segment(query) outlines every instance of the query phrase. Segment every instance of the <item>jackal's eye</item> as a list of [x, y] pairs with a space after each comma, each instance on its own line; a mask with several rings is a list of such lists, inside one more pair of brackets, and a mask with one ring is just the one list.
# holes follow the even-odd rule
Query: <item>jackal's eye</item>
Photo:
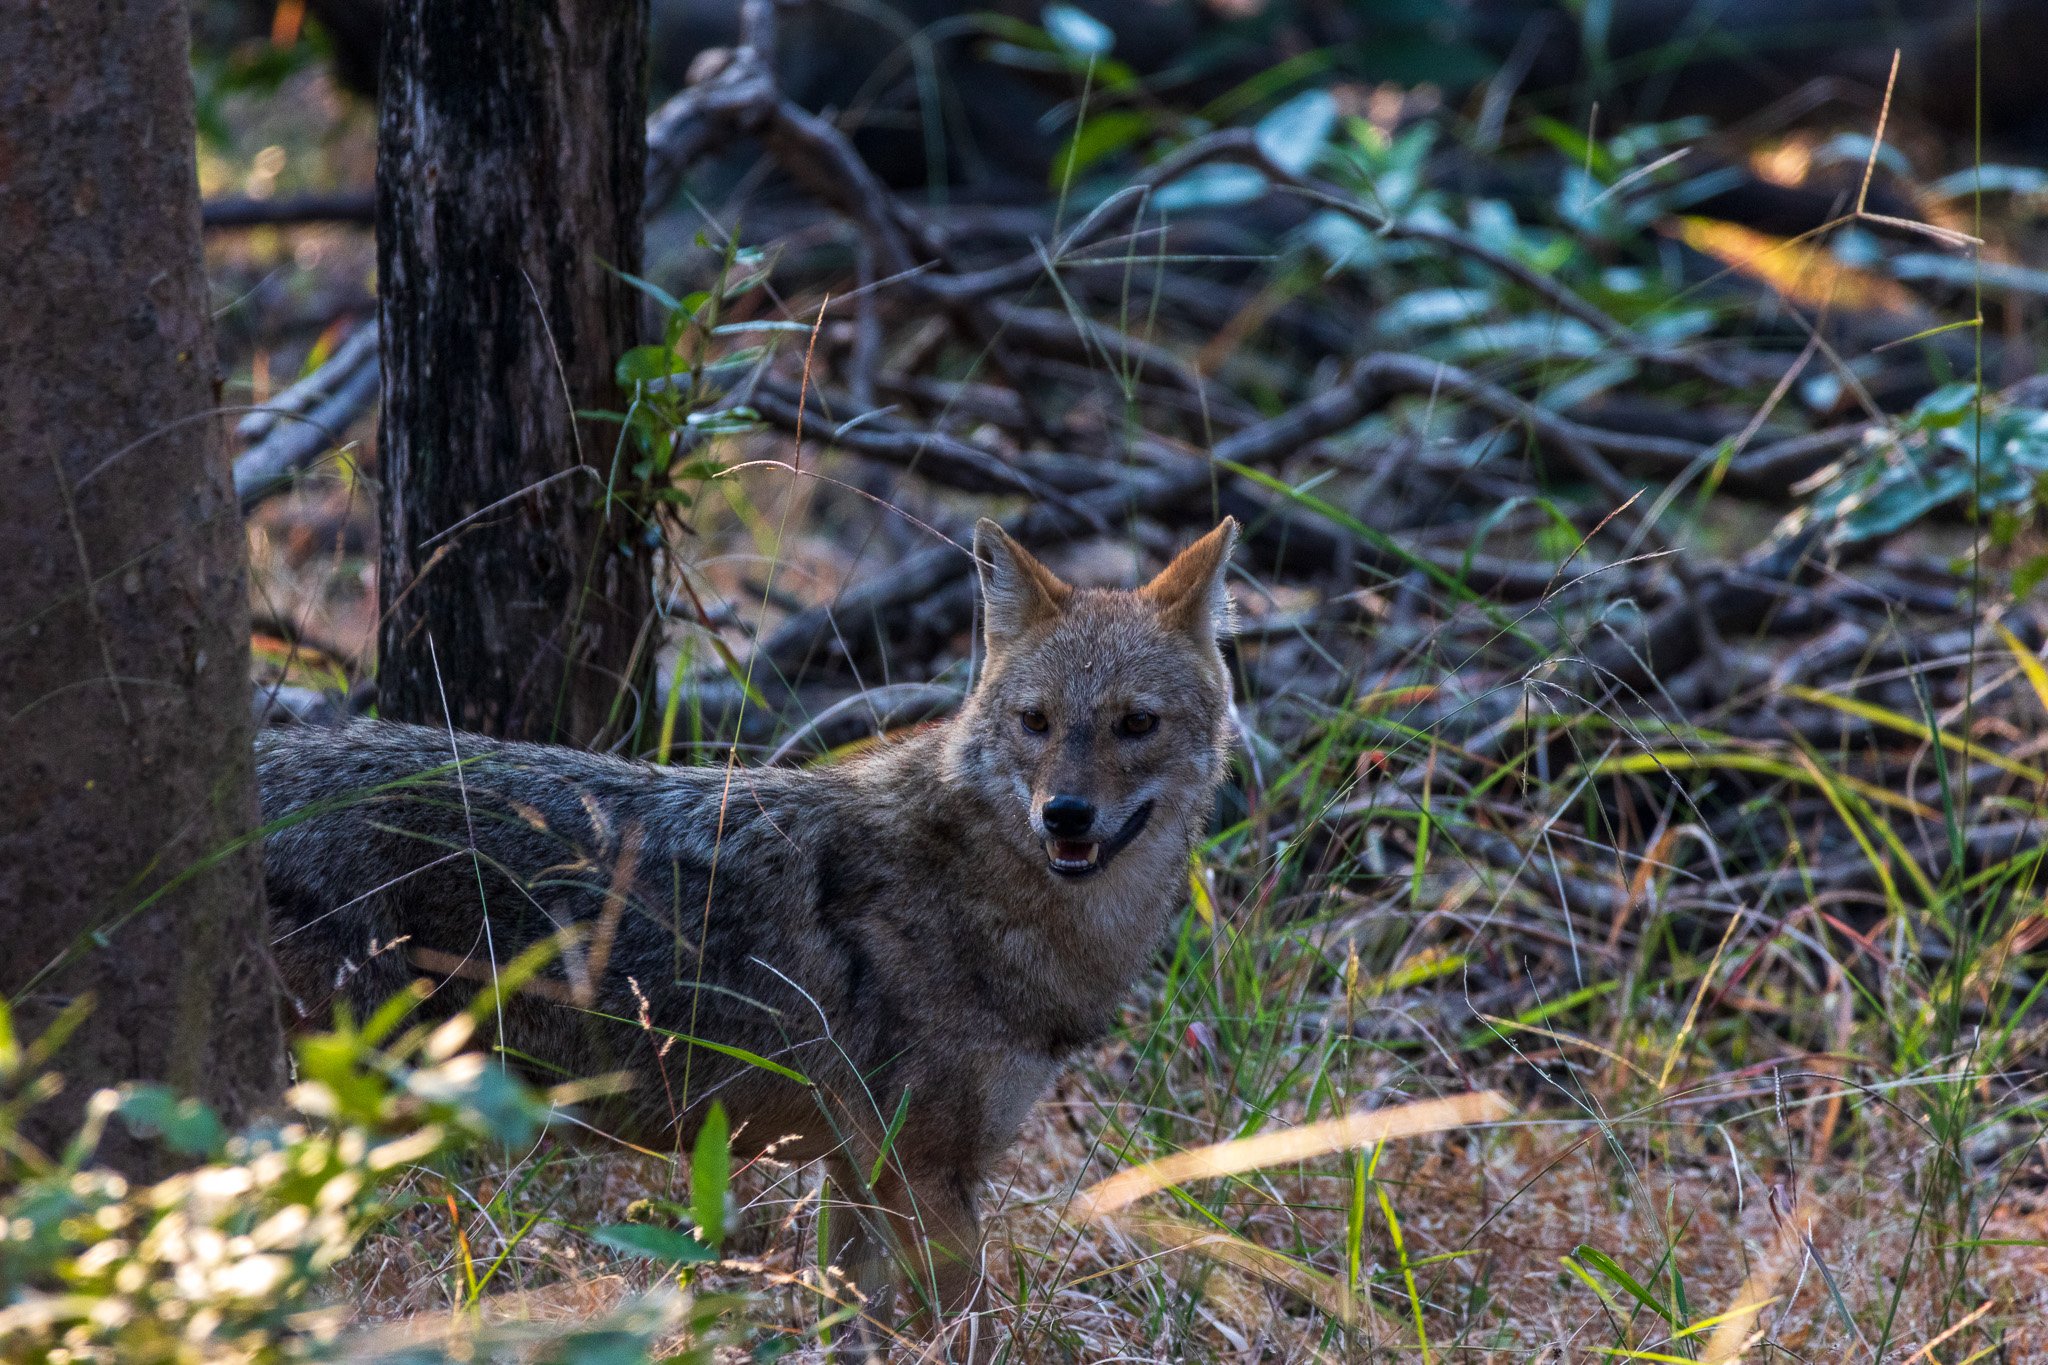
[[1141, 737], [1151, 733], [1158, 725], [1158, 718], [1155, 714], [1144, 711], [1134, 711], [1123, 716], [1117, 723], [1118, 732], [1126, 737]]
[[1049, 720], [1043, 712], [1035, 709], [1026, 709], [1021, 714], [1020, 718], [1024, 729], [1033, 734], [1045, 734], [1049, 729]]

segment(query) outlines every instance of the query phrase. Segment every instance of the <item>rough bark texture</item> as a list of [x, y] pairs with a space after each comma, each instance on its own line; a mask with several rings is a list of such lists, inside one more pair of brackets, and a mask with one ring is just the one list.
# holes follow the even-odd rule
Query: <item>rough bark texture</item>
[[390, 11], [381, 87], [378, 231], [384, 382], [381, 448], [383, 492], [379, 703], [382, 715], [512, 737], [586, 742], [633, 723], [644, 654], [639, 635], [651, 608], [651, 555], [632, 517], [604, 504], [618, 428], [574, 419], [574, 409], [621, 408], [612, 367], [635, 337], [636, 295], [614, 272], [638, 272], [644, 155], [646, 0], [527, 0], [480, 6], [465, 0], [419, 0]]
[[[243, 533], [222, 436], [201, 249], [186, 6], [179, 0], [16, 0], [0, 16], [0, 240], [0, 474], [0, 864], [0, 987], [29, 1035], [74, 997], [90, 991], [98, 1007], [56, 1061], [69, 1080], [63, 1097], [31, 1116], [30, 1135], [47, 1149], [63, 1140], [95, 1087], [137, 1077], [163, 1081], [218, 1105], [232, 1121], [277, 1097], [283, 1056], [255, 849], [220, 856], [254, 821]], [[116, 1127], [103, 1152], [114, 1164], [146, 1170], [147, 1152]]]

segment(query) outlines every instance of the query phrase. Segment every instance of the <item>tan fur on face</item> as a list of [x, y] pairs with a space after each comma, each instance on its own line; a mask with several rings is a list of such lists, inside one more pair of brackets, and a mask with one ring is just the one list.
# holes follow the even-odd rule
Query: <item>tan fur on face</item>
[[1223, 587], [1222, 569], [1236, 541], [1237, 522], [1228, 518], [1177, 556], [1160, 574], [1138, 591], [1140, 596], [1158, 606], [1163, 622], [1171, 628], [1199, 637], [1225, 633], [1229, 615], [1229, 598]]
[[[1229, 614], [1222, 575], [1237, 526], [1228, 519], [1174, 559], [1154, 580], [1135, 592], [1070, 587], [987, 520], [976, 534], [990, 616], [983, 676], [954, 730], [953, 754], [960, 773], [996, 802], [1009, 799], [1027, 820], [1006, 833], [1020, 851], [1038, 847], [1045, 835], [1038, 813], [1055, 794], [1083, 798], [1097, 807], [1102, 837], [1120, 828], [1142, 804], [1154, 801], [1154, 820], [1181, 817], [1182, 792], [1214, 790], [1227, 740], [1228, 685], [1215, 635]], [[1157, 717], [1157, 731], [1139, 740], [1118, 734], [1117, 722], [1137, 711]], [[1026, 712], [1044, 715], [1048, 732], [1035, 735], [1022, 724]]]
[[1019, 545], [995, 522], [984, 517], [976, 526], [975, 553], [983, 594], [986, 641], [992, 654], [1003, 644], [1053, 619], [1070, 602], [1075, 590]]

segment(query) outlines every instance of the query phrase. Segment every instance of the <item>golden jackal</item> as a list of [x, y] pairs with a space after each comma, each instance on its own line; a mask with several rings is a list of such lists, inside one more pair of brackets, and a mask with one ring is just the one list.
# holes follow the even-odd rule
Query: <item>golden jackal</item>
[[977, 531], [987, 662], [956, 717], [838, 764], [803, 770], [660, 766], [383, 722], [270, 733], [259, 744], [264, 818], [302, 817], [269, 835], [264, 859], [280, 964], [299, 1015], [322, 1018], [341, 999], [360, 1016], [422, 974], [440, 980], [444, 1008], [519, 950], [571, 928], [543, 983], [503, 1003], [504, 1045], [572, 1076], [629, 1068], [639, 1083], [607, 1121], [648, 1145], [686, 1144], [715, 1099], [749, 1143], [797, 1160], [828, 1157], [837, 1189], [888, 1216], [852, 1234], [840, 1252], [868, 1290], [888, 1285], [888, 1246], [941, 1311], [965, 1307], [979, 1278], [976, 1187], [1065, 1059], [1102, 1034], [1181, 896], [1192, 844], [1203, 834], [1226, 763], [1230, 687], [1216, 639], [1229, 607], [1222, 580], [1236, 525], [1226, 520], [1137, 591], [1082, 590], [1065, 584], [988, 520]]

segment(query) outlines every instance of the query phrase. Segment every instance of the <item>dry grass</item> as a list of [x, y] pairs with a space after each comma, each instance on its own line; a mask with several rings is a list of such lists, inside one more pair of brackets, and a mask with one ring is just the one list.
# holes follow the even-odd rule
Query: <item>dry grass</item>
[[[1566, 1359], [1606, 1346], [1671, 1352], [1671, 1331], [1608, 1283], [1605, 1301], [1565, 1264], [1584, 1245], [1639, 1271], [1676, 1266], [1692, 1323], [1762, 1302], [1761, 1330], [1787, 1358], [1868, 1354], [1870, 1329], [1847, 1326], [1892, 1314], [1894, 1347], [1918, 1347], [1961, 1311], [1988, 1301], [1993, 1311], [1978, 1320], [2017, 1362], [2048, 1350], [2048, 1250], [2037, 1244], [1984, 1246], [1959, 1287], [1931, 1269], [1896, 1283], [1894, 1268], [1928, 1260], [1929, 1229], [1913, 1199], [1930, 1165], [1924, 1133], [1867, 1111], [1853, 1152], [1811, 1160], [1809, 1123], [1829, 1094], [1819, 1090], [1779, 1112], [1771, 1095], [1754, 1090], [1709, 1122], [1696, 1095], [1606, 1121], [1564, 1113], [1392, 1145], [1375, 1176], [1397, 1210], [1410, 1261], [1417, 1263], [1431, 1351], [1443, 1355]], [[1075, 1192], [1115, 1167], [1099, 1141], [1108, 1115], [1125, 1107], [1112, 1047], [1062, 1082], [990, 1182], [989, 1315], [1012, 1338], [1017, 1361], [1410, 1359], [1422, 1353], [1399, 1282], [1386, 1272], [1397, 1260], [1377, 1213], [1365, 1236], [1370, 1291], [1346, 1334], [1278, 1274], [1168, 1247], [1126, 1223], [1077, 1219]], [[506, 1243], [504, 1220], [475, 1210], [546, 1164], [513, 1204], [546, 1216], [519, 1244], [484, 1307], [491, 1320], [556, 1321], [608, 1311], [655, 1278], [650, 1268], [594, 1255], [572, 1228], [622, 1220], [638, 1199], [676, 1193], [677, 1172], [664, 1163], [579, 1145], [550, 1146], [513, 1165], [465, 1173], [460, 1184], [421, 1176], [422, 1205], [373, 1239], [344, 1271], [340, 1295], [395, 1331], [445, 1333], [464, 1299], [460, 1244], [481, 1264]], [[736, 1185], [746, 1227], [726, 1266], [698, 1281], [701, 1289], [746, 1292], [753, 1321], [801, 1329], [816, 1321], [826, 1298], [814, 1257], [816, 1176], [763, 1163]], [[1293, 1261], [1341, 1274], [1350, 1196], [1348, 1162], [1322, 1161], [1225, 1190], [1193, 1190], [1238, 1234]], [[2038, 1159], [1981, 1223], [1984, 1239], [2048, 1241], [2048, 1200]], [[441, 1191], [458, 1198], [464, 1235], [458, 1239]], [[824, 1359], [813, 1343], [789, 1359]]]

